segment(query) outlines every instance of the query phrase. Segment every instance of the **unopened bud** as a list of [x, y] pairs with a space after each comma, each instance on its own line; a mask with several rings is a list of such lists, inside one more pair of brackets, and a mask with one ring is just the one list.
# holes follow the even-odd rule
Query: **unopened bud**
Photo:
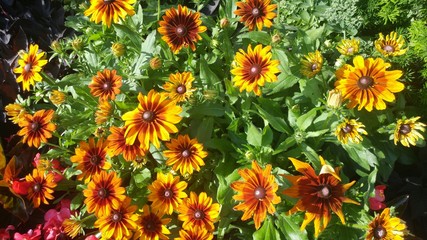
[[57, 40], [53, 40], [55, 41], [52, 41], [51, 45], [51, 49], [55, 52], [57, 53], [61, 53], [62, 51], [62, 47], [59, 41]]
[[72, 47], [75, 51], [79, 51], [83, 49], [83, 40], [80, 38], [76, 38], [74, 39], [73, 39], [71, 43]]
[[153, 57], [150, 61], [149, 64], [152, 69], [155, 70], [160, 69], [162, 66], [162, 61], [159, 57], [155, 56], [157, 57]]
[[230, 24], [229, 20], [226, 18], [222, 18], [220, 21], [220, 26], [221, 28], [225, 28], [229, 26]]
[[124, 55], [125, 51], [125, 46], [123, 44], [119, 43], [113, 43], [111, 49], [114, 56], [119, 57]]
[[333, 89], [328, 92], [327, 106], [330, 108], [335, 109], [339, 108], [342, 104], [343, 99], [342, 96], [341, 92], [337, 89]]
[[279, 43], [282, 39], [280, 35], [276, 33], [276, 35], [275, 33], [272, 37], [272, 43]]

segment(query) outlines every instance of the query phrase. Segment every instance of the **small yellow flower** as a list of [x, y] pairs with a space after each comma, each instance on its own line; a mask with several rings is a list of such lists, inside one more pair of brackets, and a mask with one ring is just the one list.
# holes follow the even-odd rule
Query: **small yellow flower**
[[369, 225], [368, 231], [367, 233], [366, 240], [403, 240], [407, 232], [405, 222], [399, 218], [390, 216], [390, 208], [385, 208], [382, 212], [373, 219]]
[[403, 49], [403, 47], [405, 43], [405, 41], [402, 36], [393, 31], [388, 35], [384, 38], [384, 35], [381, 33], [379, 33], [379, 39], [376, 40], [374, 44], [377, 51], [387, 57], [392, 56], [392, 57], [397, 56], [399, 56], [405, 54], [408, 49], [408, 48]]
[[354, 119], [344, 119], [344, 121], [340, 123], [337, 127], [335, 131], [335, 135], [337, 136], [338, 140], [344, 144], [347, 144], [349, 140], [350, 141], [354, 143], [360, 143], [363, 139], [361, 135], [361, 134], [366, 135], [367, 135], [367, 133], [364, 129], [365, 126], [360, 122], [358, 122]]
[[65, 219], [62, 224], [63, 229], [64, 227], [64, 232], [70, 237], [73, 239], [74, 239], [79, 235], [84, 233], [83, 227], [83, 222], [79, 219], [72, 215], [69, 219]]
[[13, 71], [14, 73], [21, 74], [16, 78], [16, 82], [18, 83], [22, 82], [23, 90], [25, 91], [29, 91], [31, 86], [38, 82], [42, 81], [42, 77], [39, 72], [41, 72], [43, 66], [47, 64], [48, 61], [44, 59], [45, 57], [45, 52], [41, 51], [39, 54], [39, 46], [35, 44], [35, 45], [31, 44], [29, 48], [28, 52], [23, 52], [20, 55], [20, 59], [18, 59], [18, 65]]
[[342, 39], [340, 43], [337, 45], [336, 49], [343, 55], [351, 56], [359, 52], [359, 50], [360, 40], [356, 39]]
[[11, 120], [14, 124], [18, 124], [21, 118], [22, 118], [25, 116], [26, 112], [25, 108], [21, 105], [16, 103], [12, 104], [10, 104], [6, 105], [5, 109], [6, 111], [6, 115], [9, 116], [9, 120]]
[[397, 122], [396, 127], [394, 133], [394, 143], [396, 146], [398, 141], [399, 142], [404, 146], [409, 148], [411, 144], [415, 146], [419, 138], [420, 139], [424, 139], [423, 135], [419, 132], [424, 132], [425, 130], [426, 124], [420, 122], [416, 122], [420, 119], [419, 115], [418, 117], [413, 117], [409, 119], [399, 119]]
[[110, 103], [107, 101], [100, 101], [98, 106], [98, 110], [95, 113], [95, 120], [96, 124], [100, 125], [106, 122], [111, 114], [112, 107]]
[[125, 45], [124, 45], [120, 43], [113, 43], [111, 49], [114, 56], [119, 57], [124, 55], [125, 51]]
[[51, 93], [49, 98], [53, 104], [58, 105], [62, 104], [65, 100], [66, 96], [65, 93], [58, 90], [53, 90]]
[[301, 61], [301, 66], [302, 64], [301, 70], [300, 70], [303, 75], [309, 78], [311, 78], [321, 71], [323, 64], [323, 58], [321, 54], [317, 49], [315, 52], [311, 52], [304, 56], [304, 57]]

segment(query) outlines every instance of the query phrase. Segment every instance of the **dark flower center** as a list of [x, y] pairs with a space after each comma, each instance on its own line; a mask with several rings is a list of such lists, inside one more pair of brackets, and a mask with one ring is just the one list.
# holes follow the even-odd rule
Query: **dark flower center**
[[204, 218], [205, 216], [204, 212], [200, 210], [196, 210], [194, 213], [194, 217], [196, 220], [200, 220]]
[[104, 4], [110, 4], [114, 2], [116, 0], [104, 0]]
[[385, 45], [383, 48], [383, 50], [389, 53], [390, 53], [394, 52], [395, 48], [394, 47], [389, 45]]
[[252, 9], [252, 13], [253, 17], [258, 17], [260, 14], [260, 10], [259, 9], [255, 7], [255, 8]]
[[96, 165], [100, 164], [100, 163], [102, 159], [100, 156], [96, 155], [92, 155], [90, 158], [90, 163], [94, 165]]
[[387, 233], [386, 229], [382, 226], [379, 226], [375, 228], [373, 234], [374, 232], [374, 238], [377, 239], [382, 239], [386, 237]]
[[171, 189], [165, 189], [164, 192], [164, 197], [167, 199], [169, 199], [173, 197], [173, 193]]
[[191, 155], [191, 151], [187, 149], [186, 148], [183, 152], [182, 150], [181, 156], [182, 154], [182, 157], [186, 158], [190, 156]]
[[30, 72], [30, 71], [32, 68], [32, 64], [31, 63], [27, 63], [24, 67], [24, 72], [26, 73]]
[[256, 199], [260, 200], [264, 198], [265, 198], [266, 194], [265, 188], [264, 188], [260, 186], [256, 188], [254, 192], [254, 195]]
[[181, 25], [180, 25], [176, 27], [175, 32], [176, 33], [178, 37], [183, 37], [187, 34], [187, 30], [185, 26]]
[[103, 90], [106, 91], [111, 90], [112, 84], [111, 86], [111, 82], [105, 82], [103, 85]]
[[37, 193], [38, 192], [40, 191], [42, 187], [40, 183], [35, 183], [37, 184], [34, 184], [32, 188], [33, 188], [33, 191]]
[[374, 82], [373, 78], [369, 76], [362, 76], [358, 81], [358, 83], [357, 84], [360, 89], [366, 89], [372, 86]]
[[347, 134], [351, 132], [353, 128], [352, 125], [348, 124], [346, 126], [342, 128], [342, 131]]
[[97, 196], [98, 194], [99, 198], [104, 199], [108, 197], [109, 195], [108, 191], [106, 191], [108, 190], [104, 188], [100, 188], [97, 193]]
[[176, 88], [176, 92], [179, 94], [184, 94], [186, 91], [186, 86], [181, 84], [182, 85], [180, 85]]
[[116, 211], [113, 213], [111, 218], [114, 223], [117, 223], [121, 221], [122, 219], [122, 214], [119, 212]]
[[250, 69], [250, 75], [253, 76], [258, 76], [261, 72], [262, 69], [260, 65], [258, 64], [253, 64]]
[[318, 68], [318, 64], [317, 63], [313, 63], [312, 62], [311, 69], [313, 72], [317, 70]]
[[319, 189], [317, 193], [317, 196], [321, 198], [326, 199], [330, 197], [331, 195], [331, 191], [330, 186], [326, 185], [322, 185], [318, 187], [320, 188]]
[[406, 135], [407, 134], [411, 132], [411, 127], [407, 124], [402, 124], [399, 129], [399, 133]]
[[153, 121], [155, 116], [153, 111], [147, 110], [148, 111], [144, 111], [142, 115], [143, 120], [147, 122], [151, 122]]
[[149, 232], [156, 232], [156, 226], [153, 222], [152, 219], [148, 219], [148, 221], [146, 221], [144, 225], [144, 229]]
[[40, 127], [39, 123], [37, 122], [32, 122], [30, 128], [31, 126], [31, 131], [34, 132], [36, 132]]

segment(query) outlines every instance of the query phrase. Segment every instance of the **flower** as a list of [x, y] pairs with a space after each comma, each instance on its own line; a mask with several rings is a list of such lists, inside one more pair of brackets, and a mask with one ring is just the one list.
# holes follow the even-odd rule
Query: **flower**
[[358, 110], [365, 109], [370, 112], [374, 107], [378, 110], [382, 110], [386, 108], [386, 105], [384, 101], [391, 102], [395, 100], [394, 93], [401, 92], [404, 88], [404, 84], [397, 81], [402, 75], [402, 71], [398, 70], [389, 71], [385, 70], [392, 65], [379, 58], [374, 59], [372, 58], [365, 59], [361, 56], [356, 56], [353, 60], [354, 66], [347, 64], [340, 68], [336, 73], [337, 81], [335, 82], [335, 86], [343, 95], [343, 99], [349, 99], [350, 101], [347, 106], [353, 108], [358, 105]]
[[119, 17], [124, 20], [127, 15], [131, 16], [135, 14], [134, 9], [132, 5], [137, 1], [133, 0], [90, 0], [91, 5], [88, 9], [84, 11], [84, 15], [87, 16], [93, 15], [90, 17], [90, 21], [94, 21], [97, 24], [102, 21], [102, 24], [110, 27], [112, 22], [117, 23], [119, 22]]
[[177, 238], [174, 239], [176, 240], [212, 240], [213, 238], [213, 234], [205, 229], [196, 227], [194, 228], [191, 227], [187, 229], [181, 229], [179, 232], [179, 237]]
[[66, 97], [65, 93], [58, 90], [53, 90], [50, 94], [49, 98], [53, 104], [58, 105], [62, 104], [65, 100]]
[[403, 45], [405, 44], [405, 40], [403, 39], [402, 35], [398, 35], [396, 32], [392, 31], [391, 33], [384, 38], [384, 35], [381, 33], [379, 33], [379, 39], [377, 39], [374, 43], [376, 50], [382, 54], [387, 57], [392, 56], [392, 57], [397, 56], [399, 56], [405, 54], [408, 49], [408, 48], [403, 49]]
[[332, 109], [336, 109], [341, 107], [342, 103], [342, 95], [340, 91], [336, 89], [335, 89], [328, 91], [327, 106]]
[[25, 108], [21, 105], [16, 103], [12, 104], [5, 105], [6, 115], [9, 116], [9, 120], [11, 120], [14, 124], [18, 124], [21, 118], [22, 118], [25, 116], [26, 112]]
[[368, 231], [367, 233], [366, 240], [403, 240], [407, 232], [405, 222], [399, 218], [390, 216], [390, 208], [385, 208], [382, 212], [373, 219], [369, 225]]
[[166, 165], [171, 166], [174, 171], [180, 171], [181, 175], [185, 175], [187, 173], [192, 174], [193, 170], [200, 171], [200, 166], [204, 166], [205, 164], [203, 160], [207, 155], [207, 152], [203, 151], [203, 145], [196, 140], [198, 139], [190, 139], [188, 135], [179, 135], [177, 139], [172, 139], [170, 143], [166, 143], [166, 147], [169, 149], [163, 152], [166, 158], [167, 158]]
[[107, 170], [111, 168], [111, 164], [106, 159], [108, 148], [108, 142], [101, 138], [95, 143], [94, 138], [90, 137], [88, 143], [81, 141], [79, 147], [75, 149], [75, 155], [71, 156], [70, 160], [74, 163], [77, 163], [77, 169], [83, 172], [77, 176], [78, 180], [85, 179], [85, 182], [89, 182], [91, 178], [95, 173], [99, 173], [103, 170]]
[[182, 118], [179, 114], [183, 111], [181, 107], [176, 105], [175, 101], [168, 100], [165, 93], [158, 93], [154, 90], [150, 90], [147, 96], [143, 96], [140, 92], [138, 98], [139, 104], [137, 108], [132, 111], [126, 113], [121, 117], [125, 122], [126, 131], [125, 132], [126, 144], [133, 144], [137, 136], [141, 144], [141, 148], [148, 149], [151, 141], [157, 149], [160, 147], [159, 138], [164, 141], [170, 140], [170, 133], [176, 133], [178, 130], [175, 124], [179, 123]]
[[304, 56], [301, 62], [302, 68], [301, 66], [300, 72], [305, 76], [309, 78], [311, 78], [321, 71], [323, 64], [323, 57], [320, 52], [317, 49], [315, 52], [311, 52]]
[[354, 119], [349, 119], [345, 118], [336, 128], [334, 134], [337, 136], [338, 140], [344, 144], [347, 144], [349, 140], [350, 141], [357, 144], [361, 142], [363, 139], [361, 135], [361, 134], [366, 135], [367, 135], [367, 133], [364, 128], [366, 126], [362, 124], [363, 123], [357, 121]]
[[275, 209], [274, 204], [277, 204], [281, 202], [281, 198], [275, 194], [278, 189], [278, 186], [273, 175], [271, 175], [272, 166], [268, 163], [264, 169], [261, 168], [256, 161], [252, 161], [252, 169], [240, 169], [238, 172], [240, 176], [245, 180], [243, 181], [236, 181], [231, 184], [232, 189], [238, 192], [233, 198], [238, 201], [244, 201], [233, 208], [234, 210], [245, 211], [241, 219], [244, 221], [252, 217], [254, 218], [255, 228], [259, 230], [261, 223], [266, 217], [267, 211], [271, 214], [275, 213]]
[[71, 44], [72, 48], [76, 51], [78, 52], [82, 50], [83, 50], [84, 44], [83, 39], [81, 37], [77, 37], [77, 35], [73, 40], [72, 38]]
[[17, 232], [15, 233], [14, 234], [14, 240], [37, 240], [42, 239], [42, 233], [41, 229], [42, 225], [38, 223], [35, 229], [31, 229], [27, 231], [27, 233], [22, 234]]
[[164, 84], [163, 86], [164, 90], [168, 92], [168, 95], [170, 99], [178, 102], [182, 102], [187, 100], [192, 94], [192, 92], [196, 89], [192, 89], [192, 82], [194, 81], [194, 77], [193, 77], [191, 72], [185, 72], [181, 73], [177, 72], [179, 73], [169, 75], [169, 81]]
[[244, 2], [236, 2], [238, 9], [234, 11], [234, 14], [241, 17], [240, 22], [244, 23], [248, 27], [250, 31], [254, 30], [256, 26], [260, 32], [264, 26], [268, 28], [272, 27], [272, 19], [276, 17], [276, 13], [273, 12], [277, 6], [276, 4], [270, 4], [272, 0], [247, 0]]
[[111, 47], [111, 50], [114, 56], [119, 57], [124, 55], [126, 48], [126, 46], [124, 44], [116, 42], [117, 43], [113, 43]]
[[162, 219], [163, 215], [158, 212], [152, 212], [147, 204], [143, 206], [143, 211], [139, 218], [137, 223], [138, 227], [134, 236], [134, 239], [150, 240], [161, 239], [170, 239], [165, 235], [171, 233], [165, 225], [169, 223], [172, 220], [169, 218]]
[[31, 44], [28, 53], [22, 53], [18, 62], [19, 66], [12, 71], [21, 75], [15, 80], [19, 83], [22, 82], [24, 91], [30, 91], [30, 85], [35, 85], [35, 82], [39, 82], [42, 80], [42, 76], [39, 73], [44, 65], [46, 65], [48, 61], [44, 60], [45, 52], [38, 53], [40, 47], [36, 44]]
[[340, 183], [341, 180], [338, 175], [338, 169], [333, 169], [330, 165], [326, 165], [324, 159], [320, 158], [322, 164], [322, 168], [319, 175], [317, 175], [312, 167], [308, 164], [300, 161], [294, 158], [289, 158], [295, 167], [297, 171], [303, 174], [298, 176], [286, 175], [281, 175], [291, 182], [292, 186], [289, 188], [283, 191], [284, 194], [294, 198], [299, 198], [298, 202], [295, 205], [289, 212], [290, 215], [298, 211], [306, 211], [304, 220], [301, 226], [301, 230], [305, 229], [307, 224], [314, 220], [315, 236], [317, 238], [320, 232], [326, 228], [331, 218], [330, 210], [337, 214], [343, 224], [346, 222], [341, 208], [344, 202], [349, 203], [360, 204], [344, 196], [344, 193], [356, 182], [353, 181], [344, 185]]
[[396, 146], [399, 141], [403, 146], [408, 147], [411, 145], [415, 146], [419, 138], [420, 139], [424, 139], [423, 135], [419, 132], [424, 132], [425, 130], [426, 124], [420, 122], [416, 122], [420, 119], [419, 115], [418, 117], [413, 117], [409, 119], [400, 119], [398, 120], [395, 128], [393, 138], [394, 136], [394, 143]]
[[18, 123], [21, 128], [17, 133], [19, 136], [23, 136], [22, 142], [27, 143], [30, 147], [34, 146], [35, 147], [40, 147], [41, 143], [47, 143], [48, 141], [47, 139], [52, 137], [52, 132], [56, 130], [56, 125], [51, 122], [54, 114], [54, 110], [39, 110], [33, 115], [29, 114], [25, 114], [25, 116], [19, 119], [19, 123]]
[[110, 129], [111, 134], [107, 137], [108, 143], [108, 148], [111, 156], [116, 156], [122, 154], [124, 159], [127, 161], [131, 161], [137, 159], [143, 158], [145, 156], [146, 152], [144, 149], [140, 148], [140, 144], [138, 139], [135, 139], [135, 142], [132, 144], [126, 144], [126, 140], [124, 136], [126, 129], [125, 127], [118, 128], [120, 127], [111, 126]]
[[65, 219], [62, 224], [63, 230], [63, 231], [65, 234], [73, 239], [74, 239], [79, 235], [84, 233], [84, 228], [83, 230], [84, 224], [83, 226], [83, 221], [77, 218], [73, 215], [71, 215], [70, 218]]
[[183, 222], [183, 228], [187, 229], [195, 227], [199, 227], [211, 231], [215, 229], [213, 224], [219, 216], [220, 206], [218, 203], [212, 203], [212, 198], [207, 196], [206, 192], [202, 192], [198, 195], [194, 192], [190, 192], [190, 197], [184, 200], [183, 204], [179, 205], [178, 210], [179, 214], [178, 219]]
[[64, 235], [64, 230], [62, 226], [62, 223], [67, 219], [71, 217], [70, 205], [71, 201], [67, 199], [62, 199], [59, 208], [60, 206], [59, 212], [55, 209], [50, 209], [45, 213], [44, 218], [45, 222], [43, 226], [44, 239], [49, 240], [55, 240], [60, 238], [63, 233]]
[[131, 201], [131, 198], [127, 197], [121, 202], [120, 202], [117, 208], [113, 208], [110, 212], [106, 213], [102, 213], [98, 216], [98, 220], [94, 223], [94, 227], [99, 228], [103, 239], [130, 239], [132, 236], [132, 230], [137, 228], [138, 215], [134, 213], [137, 209], [137, 206], [133, 205], [130, 205]]
[[342, 39], [340, 43], [337, 45], [336, 49], [343, 55], [350, 56], [355, 54], [359, 52], [359, 50], [360, 40], [356, 39]]
[[92, 77], [92, 81], [89, 85], [90, 91], [93, 96], [99, 97], [100, 101], [109, 99], [114, 100], [116, 95], [120, 93], [120, 88], [122, 85], [122, 77], [118, 75], [116, 70], [104, 69], [102, 73], [98, 71], [96, 76]]
[[98, 105], [98, 109], [95, 113], [95, 123], [99, 125], [103, 124], [104, 123], [108, 120], [110, 116], [112, 111], [112, 107], [110, 103], [107, 101], [101, 100]]
[[162, 61], [160, 57], [156, 56], [156, 57], [151, 58], [149, 62], [149, 65], [151, 69], [156, 70], [161, 68], [162, 66]]
[[383, 203], [385, 199], [384, 191], [386, 188], [386, 186], [384, 185], [377, 185], [376, 187], [375, 185], [375, 189], [374, 193], [375, 195], [374, 197], [370, 197], [368, 198], [369, 204], [370, 209], [376, 211], [386, 208], [386, 205]]
[[261, 91], [259, 87], [265, 86], [265, 82], [273, 82], [277, 81], [277, 77], [275, 74], [281, 72], [278, 68], [279, 64], [279, 60], [271, 60], [272, 54], [270, 51], [272, 46], [267, 46], [263, 48], [261, 44], [258, 44], [253, 50], [250, 44], [246, 53], [243, 49], [239, 49], [235, 56], [235, 61], [236, 65], [231, 71], [232, 74], [235, 75], [233, 79], [234, 85], [240, 87], [240, 93], [244, 90], [248, 92], [253, 91], [257, 96], [261, 96]]
[[173, 175], [169, 173], [165, 175], [166, 174], [161, 173], [157, 173], [157, 178], [148, 188], [151, 192], [148, 196], [148, 200], [152, 201], [151, 208], [155, 211], [157, 211], [162, 214], [172, 214], [174, 209], [176, 210], [181, 203], [182, 203], [182, 199], [187, 197], [187, 195], [184, 191], [187, 186], [186, 182], [180, 180], [179, 176], [173, 177]]
[[190, 47], [194, 52], [196, 48], [195, 43], [203, 38], [198, 34], [204, 32], [208, 29], [204, 26], [201, 26], [200, 13], [198, 12], [193, 13], [185, 6], [178, 5], [178, 10], [172, 7], [171, 9], [167, 10], [163, 18], [159, 23], [160, 27], [158, 28], [158, 32], [162, 35], [162, 39], [166, 42], [176, 55], [183, 47], [191, 46]]
[[224, 17], [224, 19], [223, 17], [220, 21], [220, 28], [224, 28], [223, 29], [229, 26], [230, 24], [230, 23], [229, 19]]
[[121, 178], [117, 177], [117, 173], [113, 171], [109, 173], [102, 171], [98, 174], [93, 175], [92, 180], [88, 184], [87, 189], [83, 190], [83, 195], [87, 198], [85, 198], [84, 202], [87, 207], [87, 213], [94, 213], [98, 217], [105, 215], [109, 215], [112, 209], [119, 209], [120, 205], [126, 198], [125, 193], [125, 188], [120, 186], [121, 184]]
[[54, 196], [51, 194], [55, 191], [53, 190], [57, 185], [54, 180], [54, 176], [51, 172], [45, 175], [44, 172], [38, 171], [37, 169], [33, 169], [32, 174], [28, 174], [25, 178], [26, 181], [30, 183], [30, 187], [28, 189], [28, 193], [27, 198], [32, 201], [34, 208], [38, 208], [41, 203], [49, 204], [48, 200], [54, 199]]

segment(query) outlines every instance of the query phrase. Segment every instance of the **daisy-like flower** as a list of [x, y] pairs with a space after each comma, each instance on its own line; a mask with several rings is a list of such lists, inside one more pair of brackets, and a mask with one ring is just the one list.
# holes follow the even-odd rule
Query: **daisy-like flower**
[[252, 161], [252, 169], [241, 169], [238, 171], [240, 176], [245, 180], [243, 181], [236, 181], [231, 184], [231, 188], [238, 192], [238, 194], [233, 196], [233, 199], [243, 202], [234, 207], [235, 210], [244, 211], [242, 218], [243, 222], [253, 216], [256, 229], [260, 229], [261, 223], [266, 217], [267, 211], [271, 214], [275, 214], [275, 209], [274, 204], [277, 204], [281, 202], [281, 198], [275, 194], [278, 189], [278, 186], [273, 175], [271, 175], [272, 166], [269, 164], [263, 169], [258, 165], [256, 161]]
[[182, 199], [187, 197], [187, 195], [184, 191], [187, 186], [187, 182], [181, 181], [179, 176], [173, 177], [173, 175], [169, 173], [165, 175], [166, 174], [161, 173], [157, 173], [157, 178], [148, 188], [151, 192], [148, 196], [148, 200], [152, 202], [151, 208], [155, 211], [157, 211], [162, 214], [172, 214], [178, 207], [182, 203]]
[[109, 143], [108, 146], [109, 151], [110, 149], [111, 156], [116, 156], [122, 154], [123, 154], [123, 158], [127, 161], [131, 161], [137, 159], [143, 158], [145, 156], [146, 152], [144, 149], [140, 148], [140, 144], [138, 139], [137, 138], [133, 144], [126, 144], [126, 140], [124, 136], [126, 129], [127, 128], [121, 127], [121, 128], [113, 126], [109, 128], [111, 133], [107, 139]]
[[180, 171], [181, 175], [185, 175], [187, 173], [192, 174], [193, 170], [200, 171], [200, 166], [204, 166], [205, 164], [203, 160], [207, 155], [207, 152], [203, 151], [203, 145], [196, 140], [198, 139], [192, 139], [187, 135], [179, 135], [177, 139], [172, 139], [171, 142], [165, 144], [168, 149], [163, 152], [167, 160], [165, 165], [172, 166], [174, 171]]
[[272, 19], [276, 17], [276, 13], [273, 12], [277, 6], [276, 4], [270, 4], [272, 0], [247, 0], [244, 2], [236, 2], [238, 9], [234, 11], [234, 14], [241, 17], [240, 22], [244, 23], [248, 27], [250, 31], [254, 30], [256, 26], [260, 32], [264, 26], [268, 28], [272, 27]]
[[102, 21], [102, 24], [110, 27], [112, 22], [118, 23], [120, 18], [124, 20], [127, 15], [131, 16], [135, 14], [134, 9], [132, 5], [137, 1], [134, 0], [90, 0], [91, 5], [84, 13], [85, 16], [93, 15], [90, 17], [90, 21], [94, 21], [97, 24]]
[[33, 169], [32, 174], [28, 174], [25, 179], [29, 184], [28, 193], [27, 198], [32, 201], [34, 208], [38, 208], [41, 203], [49, 204], [48, 200], [54, 199], [53, 195], [54, 189], [57, 185], [54, 179], [54, 175], [51, 173], [45, 174], [37, 169]]
[[272, 55], [271, 51], [271, 46], [267, 46], [263, 48], [261, 44], [259, 44], [253, 50], [250, 44], [246, 52], [241, 48], [236, 54], [234, 59], [236, 64], [231, 71], [232, 74], [235, 75], [233, 79], [234, 85], [239, 87], [241, 93], [244, 89], [248, 92], [253, 91], [257, 96], [261, 96], [261, 91], [260, 87], [264, 86], [266, 82], [273, 82], [277, 81], [277, 76], [275, 75], [281, 71], [278, 69], [279, 63], [280, 64], [278, 60], [271, 60]]
[[303, 75], [309, 78], [313, 77], [321, 71], [323, 64], [323, 57], [321, 53], [317, 50], [315, 52], [311, 52], [304, 56], [302, 60], [301, 61], [301, 66], [302, 64], [300, 71]]
[[90, 91], [93, 96], [97, 97], [101, 100], [109, 100], [107, 99], [115, 100], [116, 95], [120, 93], [120, 88], [122, 85], [122, 77], [118, 75], [116, 70], [103, 69], [103, 72], [97, 72], [97, 75], [92, 78], [92, 82], [89, 85]]
[[30, 90], [30, 86], [35, 85], [36, 82], [40, 82], [42, 80], [42, 76], [39, 73], [44, 65], [46, 65], [48, 61], [44, 60], [45, 52], [39, 52], [39, 46], [36, 44], [31, 44], [28, 53], [23, 53], [18, 61], [19, 66], [14, 69], [13, 72], [21, 75], [15, 80], [19, 83], [22, 82], [24, 92]]
[[101, 100], [99, 102], [97, 111], [95, 113], [95, 123], [99, 125], [103, 124], [104, 123], [108, 120], [110, 116], [112, 111], [112, 107], [110, 103], [107, 101]]
[[158, 32], [162, 35], [162, 39], [168, 44], [171, 49], [175, 54], [179, 52], [183, 47], [190, 47], [194, 52], [196, 48], [195, 42], [202, 39], [199, 34], [204, 32], [208, 29], [204, 26], [201, 26], [202, 22], [200, 19], [200, 13], [198, 12], [193, 13], [185, 6], [178, 5], [178, 9], [172, 8], [166, 11], [165, 15], [163, 16], [163, 20], [159, 22], [160, 27], [158, 28]]
[[89, 182], [92, 176], [97, 173], [101, 173], [102, 170], [107, 170], [111, 168], [111, 164], [106, 160], [108, 149], [108, 142], [101, 138], [95, 143], [95, 139], [91, 137], [88, 142], [81, 141], [79, 147], [75, 149], [75, 155], [70, 158], [73, 163], [77, 163], [77, 169], [83, 172], [77, 176], [78, 180], [85, 179], [85, 182]]
[[25, 108], [21, 105], [16, 103], [12, 103], [5, 106], [6, 115], [9, 116], [9, 120], [11, 120], [14, 124], [18, 124], [20, 119], [24, 117], [26, 113], [26, 112]]
[[40, 147], [41, 143], [47, 143], [48, 141], [47, 139], [52, 137], [52, 132], [56, 130], [56, 125], [51, 122], [54, 114], [54, 110], [39, 110], [33, 115], [29, 114], [25, 114], [25, 116], [19, 119], [19, 125], [22, 129], [17, 132], [18, 135], [23, 137], [22, 141], [28, 144], [28, 146]]
[[393, 137], [394, 137], [394, 143], [396, 146], [399, 141], [403, 146], [408, 147], [411, 145], [415, 146], [419, 138], [420, 139], [424, 139], [423, 135], [419, 132], [424, 132], [425, 130], [426, 124], [417, 121], [421, 118], [418, 116], [419, 117], [414, 117], [407, 119], [399, 119], [397, 122]]
[[108, 213], [103, 213], [98, 216], [98, 220], [94, 223], [94, 227], [99, 228], [103, 239], [129, 239], [133, 236], [133, 232], [137, 227], [138, 215], [134, 213], [137, 209], [137, 206], [133, 205], [130, 205], [131, 201], [131, 198], [127, 197], [119, 204], [118, 208], [114, 208]]
[[192, 93], [195, 89], [192, 89], [192, 83], [194, 80], [194, 78], [191, 72], [187, 72], [179, 73], [179, 72], [175, 74], [170, 74], [169, 79], [170, 80], [163, 85], [164, 90], [168, 92], [169, 98], [173, 100], [178, 102], [182, 102], [188, 100]]
[[78, 219], [76, 216], [72, 215], [71, 216], [71, 217], [67, 219], [65, 219], [62, 223], [63, 230], [65, 234], [73, 239], [74, 239], [79, 235], [84, 233], [84, 228], [83, 224], [84, 224], [82, 220]]
[[65, 100], [66, 96], [64, 92], [57, 90], [53, 90], [50, 94], [49, 98], [53, 104], [58, 105], [62, 104]]
[[170, 133], [174, 133], [178, 132], [178, 128], [174, 125], [180, 122], [182, 117], [178, 115], [182, 112], [182, 108], [176, 105], [176, 102], [168, 99], [166, 93], [158, 93], [154, 90], [151, 90], [146, 97], [139, 93], [138, 98], [139, 104], [137, 108], [132, 111], [126, 113], [121, 117], [125, 122], [126, 131], [125, 132], [126, 144], [133, 144], [137, 137], [140, 142], [143, 149], [148, 149], [151, 141], [156, 148], [160, 147], [159, 139], [167, 142], [170, 138]]
[[162, 219], [163, 215], [158, 212], [151, 212], [149, 205], [144, 205], [142, 214], [140, 216], [137, 223], [138, 227], [136, 231], [133, 239], [149, 240], [164, 239], [170, 239], [166, 235], [171, 233], [166, 226], [171, 220], [170, 218], [166, 218]]
[[359, 50], [360, 40], [356, 39], [342, 39], [336, 48], [342, 55], [351, 56], [359, 52]]
[[177, 240], [212, 240], [213, 238], [213, 234], [207, 230], [203, 228], [199, 228], [197, 227], [193, 228], [191, 227], [188, 229], [181, 229], [179, 232], [179, 237], [174, 239]]
[[342, 210], [342, 205], [345, 201], [347, 203], [360, 204], [344, 196], [344, 194], [355, 182], [355, 181], [342, 185], [341, 180], [338, 175], [338, 169], [333, 169], [330, 165], [326, 165], [324, 159], [320, 158], [322, 164], [322, 168], [319, 175], [317, 175], [312, 167], [308, 164], [300, 161], [294, 158], [288, 158], [291, 160], [297, 171], [303, 174], [299, 176], [286, 175], [282, 175], [293, 184], [291, 187], [283, 191], [284, 194], [294, 198], [300, 198], [296, 204], [289, 212], [290, 215], [298, 211], [306, 211], [304, 220], [301, 226], [301, 230], [304, 230], [307, 225], [314, 220], [315, 237], [317, 238], [320, 232], [326, 228], [331, 218], [331, 210], [338, 216], [344, 225], [345, 221]]
[[405, 222], [397, 217], [390, 217], [390, 208], [385, 208], [381, 213], [375, 217], [369, 225], [368, 231], [367, 233], [366, 240], [403, 240], [405, 235], [407, 234], [406, 226]]
[[349, 108], [353, 108], [359, 105], [358, 110], [365, 108], [368, 112], [372, 111], [374, 107], [378, 110], [382, 110], [386, 108], [386, 105], [384, 101], [391, 102], [395, 100], [394, 93], [401, 92], [404, 88], [404, 84], [397, 81], [402, 75], [402, 71], [398, 70], [389, 71], [385, 70], [391, 66], [391, 65], [380, 58], [375, 59], [371, 58], [365, 59], [361, 56], [356, 56], [353, 60], [354, 67], [348, 64], [345, 65], [336, 72], [337, 81], [335, 83], [335, 87], [343, 93], [343, 98], [350, 100], [347, 106]]
[[110, 214], [112, 209], [119, 209], [120, 205], [126, 198], [125, 193], [125, 188], [120, 186], [121, 184], [121, 180], [114, 171], [107, 173], [106, 171], [102, 171], [98, 174], [93, 175], [92, 180], [88, 184], [87, 189], [83, 190], [83, 195], [87, 198], [85, 198], [84, 202], [87, 207], [87, 213], [95, 213], [95, 215], [99, 217], [101, 216]]
[[206, 229], [210, 231], [214, 230], [214, 223], [217, 219], [219, 215], [220, 207], [219, 203], [212, 203], [212, 198], [207, 196], [207, 195], [204, 191], [198, 195], [194, 192], [190, 192], [190, 197], [185, 199], [183, 203], [178, 208], [179, 213], [178, 218], [181, 221], [183, 221], [183, 228], [186, 229], [197, 227]]
[[381, 33], [379, 33], [379, 39], [377, 39], [374, 43], [376, 50], [382, 54], [387, 57], [392, 56], [392, 57], [397, 56], [399, 56], [405, 54], [408, 49], [409, 48], [403, 48], [405, 41], [402, 36], [393, 31], [388, 35], [384, 38], [384, 35]]
[[362, 124], [363, 123], [357, 121], [354, 119], [349, 119], [345, 118], [336, 128], [334, 134], [337, 136], [338, 140], [344, 144], [348, 144], [348, 141], [358, 144], [359, 143], [363, 140], [363, 138], [360, 134], [367, 135], [367, 133], [364, 128], [366, 126]]

